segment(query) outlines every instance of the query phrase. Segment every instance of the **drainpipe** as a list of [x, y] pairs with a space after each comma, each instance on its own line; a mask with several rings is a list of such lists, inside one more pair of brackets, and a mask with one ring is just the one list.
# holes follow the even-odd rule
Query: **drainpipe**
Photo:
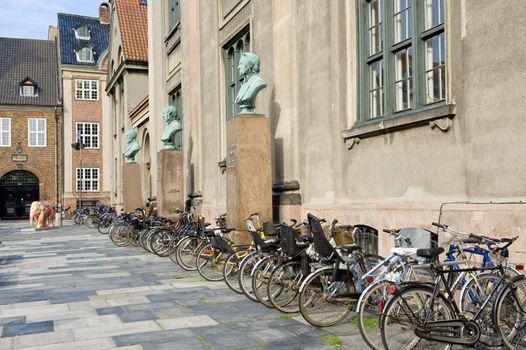
[[[60, 104], [56, 104], [54, 108], [55, 123], [54, 127], [55, 139], [54, 149], [55, 171], [55, 205], [58, 210], [59, 204], [59, 160], [58, 162], [59, 157], [58, 153], [59, 147], [59, 143], [58, 132], [58, 124], [59, 120], [58, 111], [62, 109]], [[63, 208], [63, 200], [62, 202], [59, 208]], [[62, 226], [62, 219], [60, 222], [60, 226]], [[63, 125], [61, 125], [61, 126], [63, 130]], [[62, 177], [62, 183], [63, 181], [63, 175]], [[63, 196], [63, 189], [62, 194]], [[62, 157], [63, 160], [63, 154]]]

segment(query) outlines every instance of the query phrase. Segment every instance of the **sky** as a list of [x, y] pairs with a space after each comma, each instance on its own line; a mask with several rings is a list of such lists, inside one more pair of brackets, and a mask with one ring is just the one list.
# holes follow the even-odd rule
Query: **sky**
[[66, 13], [96, 17], [98, 17], [98, 6], [102, 0], [0, 0], [0, 37], [30, 38], [33, 39], [47, 39], [48, 29], [49, 25], [57, 26], [57, 13]]

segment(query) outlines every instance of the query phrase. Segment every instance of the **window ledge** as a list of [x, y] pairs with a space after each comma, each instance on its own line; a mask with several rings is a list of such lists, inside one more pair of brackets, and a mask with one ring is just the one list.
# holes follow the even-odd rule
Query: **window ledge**
[[448, 104], [430, 107], [416, 111], [410, 111], [404, 112], [378, 120], [373, 120], [365, 122], [359, 122], [349, 129], [342, 131], [340, 136], [345, 140], [355, 138], [366, 138], [396, 131], [426, 125], [436, 126], [441, 130], [446, 132], [450, 125], [443, 126], [432, 122], [441, 119], [451, 120], [455, 117], [455, 104]]

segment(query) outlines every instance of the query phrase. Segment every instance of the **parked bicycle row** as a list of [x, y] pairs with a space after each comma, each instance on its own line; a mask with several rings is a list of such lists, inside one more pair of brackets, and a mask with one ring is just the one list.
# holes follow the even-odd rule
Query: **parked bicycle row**
[[[304, 223], [293, 220], [288, 224], [272, 225], [260, 223], [257, 212], [245, 220], [246, 228], [227, 228], [225, 215], [218, 217], [213, 228], [201, 217], [195, 218], [193, 212], [177, 211], [177, 220], [172, 221], [156, 216], [146, 216], [143, 211], [124, 213], [107, 226], [110, 239], [118, 246], [132, 245], [169, 259], [187, 271], [196, 271], [207, 280], [215, 282], [224, 281], [233, 292], [243, 294], [249, 299], [285, 313], [300, 313], [306, 321], [317, 327], [331, 326], [341, 322], [350, 316], [349, 331], [356, 325], [366, 343], [373, 349], [396, 349], [449, 348], [454, 344], [471, 347], [478, 343], [488, 346], [504, 346], [510, 349], [526, 348], [526, 280], [520, 272], [523, 266], [508, 264], [509, 247], [518, 237], [498, 239], [459, 231], [439, 223], [433, 223], [441, 236], [441, 241], [448, 241], [446, 248], [437, 246], [435, 233], [422, 229], [384, 229], [384, 233], [393, 237], [394, 247], [387, 258], [365, 252], [358, 244], [337, 245], [335, 241], [336, 221], [326, 223], [310, 213]], [[349, 226], [353, 238], [364, 234], [362, 225]], [[236, 243], [230, 238], [233, 230], [238, 238], [247, 235], [246, 243]]]

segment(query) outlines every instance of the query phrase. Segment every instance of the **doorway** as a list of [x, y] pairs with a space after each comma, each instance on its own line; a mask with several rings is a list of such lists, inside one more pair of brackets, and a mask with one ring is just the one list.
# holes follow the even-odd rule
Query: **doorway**
[[28, 218], [30, 209], [31, 203], [39, 200], [39, 180], [33, 173], [26, 171], [18, 170], [4, 174], [0, 180], [0, 219], [17, 219]]

